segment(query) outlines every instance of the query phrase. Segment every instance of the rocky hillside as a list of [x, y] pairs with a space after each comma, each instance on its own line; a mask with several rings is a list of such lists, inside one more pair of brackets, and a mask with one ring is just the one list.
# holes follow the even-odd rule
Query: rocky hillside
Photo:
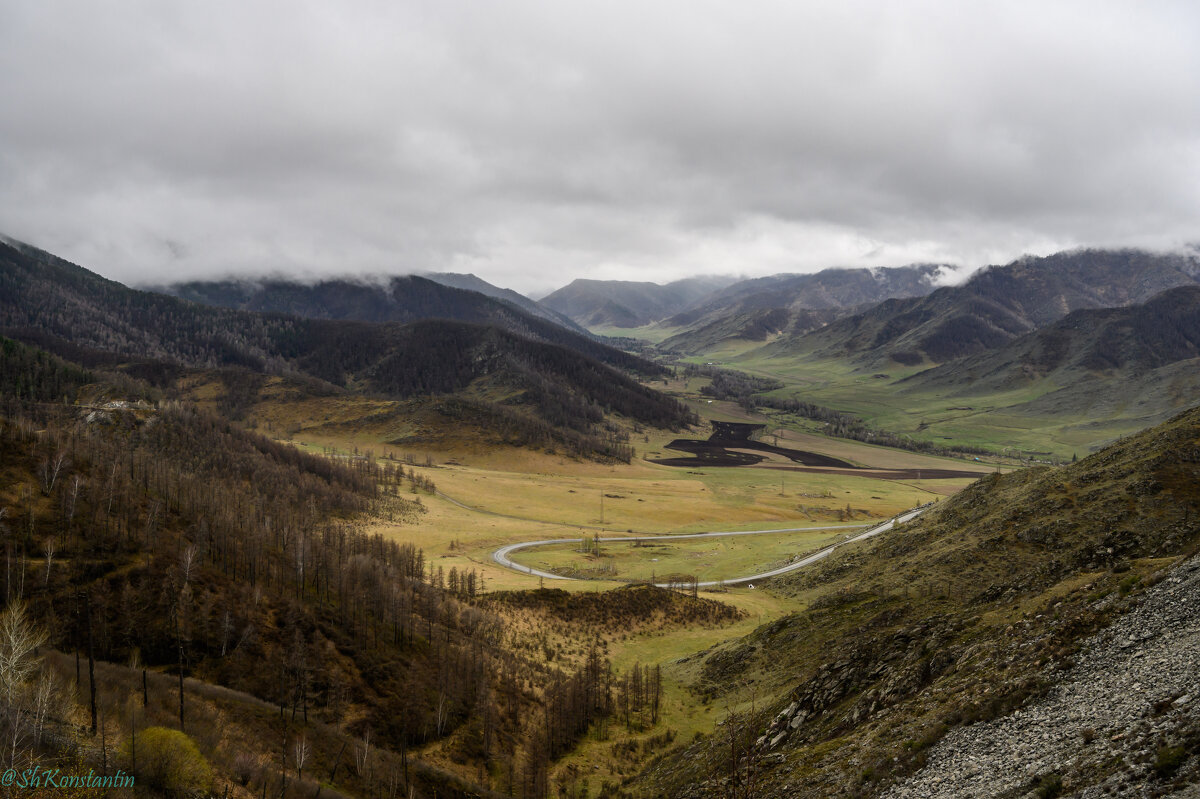
[[[1138, 609], [1148, 587], [1183, 576], [1171, 568], [1200, 549], [1200, 410], [1195, 409], [1069, 466], [990, 475], [902, 528], [855, 549], [843, 550], [816, 568], [779, 578], [762, 588], [802, 600], [807, 609], [764, 626], [746, 638], [698, 655], [683, 666], [699, 702], [724, 702], [735, 711], [721, 727], [652, 766], [636, 786], [645, 793], [681, 797], [724, 795], [788, 797], [877, 796], [916, 773], [929, 761], [931, 748], [953, 731], [994, 719], [1023, 717], [1057, 686], [1070, 685], [1073, 666], [1090, 662], [1082, 652], [1088, 639]], [[1158, 708], [1162, 716], [1179, 697], [1165, 680], [1187, 679], [1185, 653], [1151, 648], [1137, 634], [1126, 648], [1147, 658], [1167, 657], [1162, 684], [1145, 682], [1145, 701], [1172, 700]], [[1109, 774], [1085, 768], [1057, 775], [1075, 791], [1111, 779], [1140, 780], [1145, 768], [1113, 759]], [[1181, 745], [1164, 726], [1156, 747]], [[1111, 636], [1124, 643], [1136, 627], [1114, 627]], [[1128, 734], [1154, 739], [1154, 719], [1150, 725]], [[1077, 747], [1066, 747], [1078, 761], [1087, 750], [1081, 736]], [[1160, 788], [1178, 777], [1165, 771], [1154, 776]], [[1176, 774], [1187, 776], [1193, 766], [1182, 760]], [[1036, 789], [1032, 782], [1011, 796]]]
[[1187, 784], [1200, 781], [1200, 558], [1192, 557], [1147, 591], [1141, 603], [1110, 627], [1086, 641], [1073, 666], [1061, 675], [1055, 687], [1043, 698], [1004, 718], [956, 730], [931, 749], [926, 766], [886, 794], [889, 799], [919, 799], [993, 796], [1033, 789], [1045, 795], [1057, 786], [1063, 794], [1083, 797], [1167, 795]]

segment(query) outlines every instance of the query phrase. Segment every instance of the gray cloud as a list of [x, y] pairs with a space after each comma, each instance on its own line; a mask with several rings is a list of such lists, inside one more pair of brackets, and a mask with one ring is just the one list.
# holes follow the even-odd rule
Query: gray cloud
[[87, 3], [79, 2], [0, 5], [0, 229], [124, 281], [260, 272], [472, 271], [493, 282], [537, 293], [581, 276], [668, 280], [698, 271], [753, 274], [935, 259], [973, 266], [1076, 245], [1133, 244], [1164, 247], [1200, 238], [1200, 12], [1189, 3], [919, 3], [663, 2], [448, 4], [361, 2]]

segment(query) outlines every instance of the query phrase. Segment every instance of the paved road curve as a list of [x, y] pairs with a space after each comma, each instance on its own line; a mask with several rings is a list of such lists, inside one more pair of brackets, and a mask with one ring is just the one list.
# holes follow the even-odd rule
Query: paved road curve
[[[878, 525], [869, 528], [843, 541], [829, 545], [813, 554], [778, 568], [747, 576], [717, 581], [705, 581], [697, 583], [698, 587], [726, 586], [753, 582], [799, 569], [826, 558], [839, 547], [875, 536], [915, 517], [931, 506], [927, 504], [906, 512]], [[614, 542], [632, 543], [639, 540], [673, 540], [808, 531], [861, 528], [865, 525], [842, 525], [821, 527], [790, 528], [779, 530], [725, 531], [690, 534], [619, 537], [603, 537], [598, 540], [603, 543]], [[511, 560], [510, 554], [522, 549], [554, 544], [579, 543], [584, 539], [576, 538], [563, 538], [532, 541], [506, 545], [492, 553], [493, 560], [503, 566], [519, 572], [547, 579], [567, 580], [584, 579], [567, 577], [521, 565]], [[660, 588], [678, 587], [674, 583], [655, 583]]]

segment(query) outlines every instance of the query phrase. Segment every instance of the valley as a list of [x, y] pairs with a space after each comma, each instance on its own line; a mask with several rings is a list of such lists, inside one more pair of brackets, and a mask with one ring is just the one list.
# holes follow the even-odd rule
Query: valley
[[[915, 506], [951, 496], [981, 475], [1015, 467], [909, 452], [780, 427], [771, 429], [771, 446], [799, 447], [850, 466], [837, 470], [797, 467], [786, 459], [739, 467], [677, 467], [655, 462], [670, 455], [674, 432], [643, 428], [630, 464], [590, 463], [543, 452], [499, 448], [452, 437], [424, 448], [417, 441], [400, 447], [382, 442], [374, 411], [364, 406], [358, 431], [348, 405], [327, 424], [323, 410], [313, 418], [302, 403], [282, 402], [268, 391], [261, 402], [247, 406], [247, 417], [292, 432], [290, 442], [308, 451], [401, 462], [436, 485], [435, 494], [419, 494], [425, 512], [417, 525], [377, 523], [370, 528], [398, 542], [420, 546], [440, 570], [477, 571], [487, 592], [523, 591], [592, 594], [628, 590], [630, 583], [677, 581], [686, 593], [690, 580], [719, 583], [792, 563]], [[581, 663], [590, 641], [602, 640], [615, 669], [653, 663], [662, 668], [664, 691], [660, 722], [642, 729], [588, 736], [550, 774], [565, 781], [598, 765], [604, 778], [587, 780], [593, 787], [630, 778], [661, 750], [652, 741], [668, 733], [677, 741], [706, 732], [727, 713], [744, 711], [761, 701], [751, 692], [730, 702], [697, 703], [690, 655], [725, 644], [805, 607], [805, 602], [775, 595], [768, 585], [701, 586], [700, 594], [747, 614], [735, 624], [666, 626], [651, 620], [647, 629], [563, 630], [546, 638], [556, 664]], [[589, 543], [604, 538], [598, 554], [580, 554], [576, 545], [527, 549], [511, 555], [517, 564], [584, 580], [541, 579], [499, 566], [492, 557], [498, 549], [521, 542], [569, 538]], [[666, 387], [703, 415], [726, 425], [753, 417], [734, 402], [703, 400], [697, 379], [669, 381]], [[678, 538], [717, 530], [746, 531], [815, 528], [707, 539]], [[436, 744], [427, 754], [443, 768], [455, 770], [454, 762], [437, 757], [446, 744]], [[632, 542], [649, 535], [668, 536], [638, 547]], [[701, 436], [712, 428], [703, 421], [692, 428]], [[532, 625], [549, 625], [550, 610]]]
[[[94, 711], [102, 749], [161, 727], [192, 735], [212, 771], [208, 783], [248, 799], [258, 795], [607, 797], [877, 795], [920, 774], [928, 753], [972, 723], [999, 719], [1047, 695], [1084, 641], [1120, 618], [1200, 544], [1197, 353], [1200, 288], [1178, 284], [1150, 297], [1114, 289], [1125, 305], [1096, 309], [1097, 293], [1078, 288], [1082, 256], [1049, 261], [1076, 282], [1048, 280], [1045, 264], [995, 268], [1038, 278], [1009, 298], [1055, 290], [1071, 301], [1017, 312], [977, 286], [958, 291], [931, 285], [929, 265], [882, 280], [867, 271], [752, 286], [685, 284], [638, 303], [639, 284], [582, 282], [546, 312], [473, 279], [191, 285], [136, 292], [26, 245], [3, 245], [0, 273], [2, 512], [9, 563], [4, 590], [29, 597], [30, 617], [45, 626], [66, 709], [55, 725]], [[1189, 279], [1192, 261], [1129, 255], [1100, 257], [1096, 270], [1143, 264], [1148, 287]], [[786, 325], [755, 342], [758, 327], [717, 324], [727, 299], [740, 317], [774, 293], [786, 306]], [[937, 344], [967, 316], [1008, 331], [994, 339], [962, 338], [969, 353], [947, 358]], [[1072, 786], [1111, 778], [1104, 765], [1053, 772]], [[70, 673], [73, 654], [104, 675], [98, 683]], [[703, 330], [680, 350], [690, 301]], [[142, 719], [124, 713], [141, 668]], [[1181, 716], [1170, 745], [1190, 746], [1191, 722]], [[296, 740], [311, 741], [315, 760], [297, 765]], [[1200, 761], [1171, 771], [1172, 780], [1200, 773]], [[897, 340], [924, 346], [911, 358]]]
[[295, 799], [1200, 799], [1200, 4], [1111, 2], [416, 3], [0, 2], [0, 799]]

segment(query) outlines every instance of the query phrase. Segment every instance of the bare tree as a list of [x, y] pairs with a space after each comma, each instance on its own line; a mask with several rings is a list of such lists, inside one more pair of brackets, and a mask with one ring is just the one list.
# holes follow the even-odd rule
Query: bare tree
[[46, 634], [31, 621], [22, 602], [13, 602], [0, 616], [0, 728], [3, 732], [7, 751], [3, 752], [6, 768], [16, 765], [18, 752], [32, 723], [30, 711], [31, 698], [28, 683], [41, 662], [36, 650], [45, 642]]
[[56, 546], [53, 537], [47, 537], [44, 542], [43, 547], [46, 563], [46, 570], [44, 580], [44, 586], [48, 585], [48, 582], [50, 577], [53, 558], [56, 550]]
[[359, 776], [365, 776], [369, 764], [370, 744], [371, 731], [368, 727], [364, 733], [363, 738], [355, 743], [354, 754], [356, 769]]
[[449, 710], [447, 706], [447, 697], [444, 691], [440, 691], [436, 711], [436, 731], [439, 738], [443, 733], [444, 727], [448, 717]]
[[302, 770], [310, 754], [310, 747], [306, 737], [303, 735], [293, 743], [293, 759], [296, 767], [298, 780], [302, 778]]
[[73, 518], [76, 512], [79, 492], [82, 486], [83, 482], [82, 478], [78, 475], [74, 475], [71, 480], [65, 499], [66, 506], [67, 528], [69, 531], [73, 522]]
[[38, 469], [38, 474], [41, 484], [43, 494], [47, 496], [51, 494], [61, 472], [66, 465], [66, 453], [59, 451], [52, 456], [44, 459]]
[[233, 625], [231, 613], [227, 610], [223, 614], [221, 625], [221, 647], [220, 656], [225, 657], [227, 653], [227, 648], [230, 637], [233, 631]]
[[10, 530], [4, 520], [9, 516], [8, 508], [4, 507], [0, 507], [0, 538], [5, 539], [4, 547], [5, 549], [5, 588], [6, 600], [11, 598], [11, 553], [7, 537]]
[[180, 553], [180, 570], [183, 584], [186, 586], [190, 581], [191, 572], [195, 564], [197, 553], [197, 548], [193, 545], [189, 545]]
[[33, 729], [35, 740], [40, 743], [42, 736], [46, 717], [50, 707], [62, 707], [62, 701], [58, 679], [54, 671], [47, 669], [41, 672], [34, 694], [33, 711]]

